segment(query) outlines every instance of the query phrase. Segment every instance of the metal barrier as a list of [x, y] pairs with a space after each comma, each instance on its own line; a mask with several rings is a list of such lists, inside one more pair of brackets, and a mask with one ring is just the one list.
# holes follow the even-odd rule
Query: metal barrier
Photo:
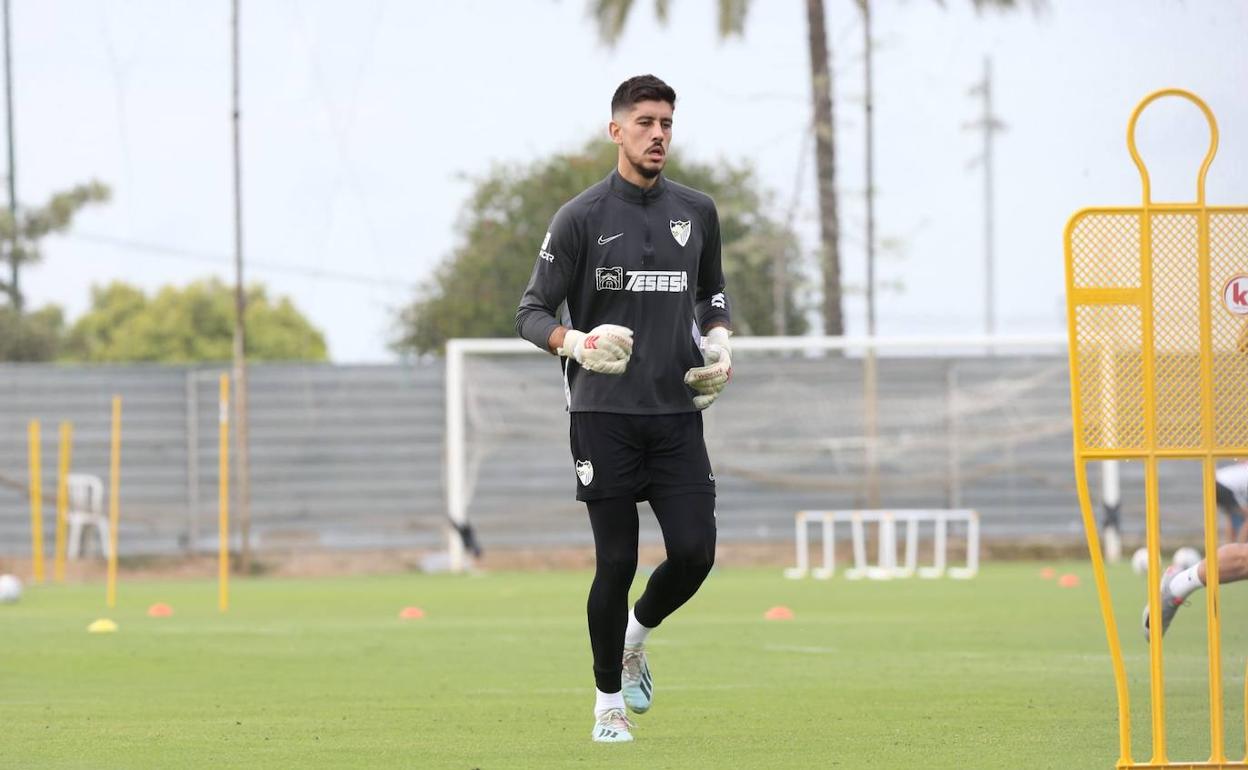
[[[785, 577], [798, 580], [809, 575], [817, 579], [829, 579], [835, 574], [836, 523], [850, 524], [854, 566], [845, 571], [845, 578], [882, 580], [915, 577], [930, 579], [946, 576], [956, 579], [968, 579], [977, 575], [979, 559], [979, 514], [969, 509], [948, 510], [904, 509], [900, 510], [810, 510], [796, 512], [795, 518], [795, 567], [785, 570]], [[948, 537], [950, 522], [961, 522], [966, 524], [966, 565], [959, 567], [948, 567]], [[811, 570], [809, 562], [809, 525], [816, 520], [822, 524], [822, 567]], [[918, 559], [920, 524], [930, 522], [933, 526], [933, 560], [931, 566], [919, 566]], [[871, 566], [866, 555], [866, 524], [877, 524], [877, 563]], [[904, 560], [900, 566], [897, 561], [897, 522], [905, 523]]]

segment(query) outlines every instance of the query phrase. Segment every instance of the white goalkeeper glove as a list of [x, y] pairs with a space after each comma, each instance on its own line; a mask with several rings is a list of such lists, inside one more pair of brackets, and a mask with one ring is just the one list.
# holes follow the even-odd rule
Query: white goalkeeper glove
[[583, 368], [596, 373], [617, 375], [625, 372], [633, 347], [632, 330], [622, 326], [607, 324], [600, 324], [587, 333], [570, 329], [566, 333], [557, 354], [575, 359]]
[[730, 379], [732, 370], [731, 351], [729, 342], [730, 332], [726, 327], [716, 326], [708, 332], [703, 353], [705, 365], [688, 370], [683, 381], [699, 394], [692, 399], [697, 410], [703, 410], [710, 406], [723, 391]]

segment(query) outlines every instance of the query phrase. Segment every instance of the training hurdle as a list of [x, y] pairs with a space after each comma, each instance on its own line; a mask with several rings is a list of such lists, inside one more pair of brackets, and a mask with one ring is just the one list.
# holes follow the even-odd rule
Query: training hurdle
[[[915, 577], [931, 579], [947, 576], [956, 579], [967, 579], [977, 575], [979, 559], [979, 516], [977, 511], [969, 509], [898, 509], [894, 510], [803, 510], [795, 513], [795, 566], [784, 573], [787, 578], [800, 579], [809, 576], [819, 579], [830, 579], [835, 573], [835, 552], [837, 524], [849, 524], [854, 566], [844, 572], [846, 578], [882, 580]], [[947, 558], [950, 522], [966, 524], [966, 562], [964, 566], [948, 567]], [[933, 562], [921, 567], [917, 561], [922, 524], [932, 524], [933, 538]], [[817, 522], [821, 524], [822, 566], [811, 570], [809, 554], [809, 526]], [[866, 537], [868, 525], [875, 525], [877, 532], [877, 561], [873, 566], [867, 559]], [[897, 531], [899, 523], [904, 523], [904, 555], [902, 563], [898, 564]]]

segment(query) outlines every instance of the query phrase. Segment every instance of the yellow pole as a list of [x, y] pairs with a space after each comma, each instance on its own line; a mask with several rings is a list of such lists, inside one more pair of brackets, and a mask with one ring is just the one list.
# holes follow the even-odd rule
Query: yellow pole
[[32, 419], [28, 425], [29, 477], [29, 488], [31, 511], [32, 560], [34, 581], [41, 584], [44, 580], [43, 541], [42, 524], [42, 499], [41, 440], [40, 422]]
[[109, 496], [109, 542], [110, 540], [107, 577], [107, 606], [111, 608], [116, 606], [117, 553], [119, 518], [119, 498], [121, 447], [121, 422], [122, 400], [118, 394], [112, 398], [112, 417]]
[[229, 528], [229, 374], [221, 374], [219, 382], [219, 516], [218, 551], [219, 581], [218, 604], [220, 612], [227, 612], [229, 604], [229, 554], [228, 550]]
[[1203, 480], [1206, 568], [1207, 577], [1206, 614], [1209, 681], [1211, 752], [1209, 762], [1214, 764], [1226, 762], [1224, 733], [1220, 627], [1220, 600], [1217, 550], [1218, 546], [1218, 513], [1216, 501], [1215, 461], [1213, 457], [1206, 457], [1202, 464]]
[[[1097, 593], [1109, 647], [1117, 697], [1118, 717], [1120, 734], [1118, 767], [1132, 766], [1131, 749], [1131, 728], [1129, 691], [1120, 635], [1117, 627], [1098, 533], [1088, 488], [1087, 473], [1087, 460], [1076, 454], [1075, 471], [1077, 488]], [[1076, 436], [1082, 435], [1081, 426], [1076, 422]]]
[[[1146, 543], [1149, 556], [1147, 604], [1150, 618], [1161, 618], [1160, 578], [1162, 571], [1160, 560], [1160, 510], [1158, 486], [1158, 462], [1155, 456], [1149, 456], [1144, 460], [1145, 480], [1145, 507]], [[1155, 632], [1150, 621], [1149, 648], [1151, 724], [1153, 753], [1150, 761], [1151, 765], [1163, 766], [1168, 763], [1165, 726], [1163, 633]], [[1145, 381], [1146, 398], [1150, 395], [1151, 382]]]
[[[1218, 513], [1216, 499], [1215, 459], [1209, 453], [1202, 461], [1205, 544], [1207, 579], [1206, 616], [1209, 674], [1211, 763], [1223, 763], [1226, 759], [1221, 657], [1218, 549]], [[1200, 295], [1199, 303], [1201, 354], [1200, 358], [1201, 426], [1202, 442], [1208, 451], [1216, 446], [1214, 422], [1214, 381], [1212, 340], [1211, 265], [1209, 246], [1209, 213], [1202, 210], [1198, 215], [1198, 264]], [[1203, 201], [1203, 179], [1197, 196]]]
[[63, 582], [65, 576], [67, 515], [68, 499], [68, 475], [71, 467], [72, 447], [72, 423], [63, 420], [60, 424], [57, 492], [57, 512], [54, 560], [54, 578], [56, 582]]

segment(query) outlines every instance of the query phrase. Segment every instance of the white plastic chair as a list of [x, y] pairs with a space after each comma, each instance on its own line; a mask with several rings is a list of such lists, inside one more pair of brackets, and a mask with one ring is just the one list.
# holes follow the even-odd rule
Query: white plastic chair
[[104, 483], [99, 477], [87, 474], [70, 474], [67, 480], [68, 494], [67, 520], [69, 531], [67, 554], [69, 559], [78, 559], [83, 550], [83, 543], [87, 528], [94, 527], [98, 536], [102, 555], [107, 559], [110, 554], [109, 522], [104, 513]]

